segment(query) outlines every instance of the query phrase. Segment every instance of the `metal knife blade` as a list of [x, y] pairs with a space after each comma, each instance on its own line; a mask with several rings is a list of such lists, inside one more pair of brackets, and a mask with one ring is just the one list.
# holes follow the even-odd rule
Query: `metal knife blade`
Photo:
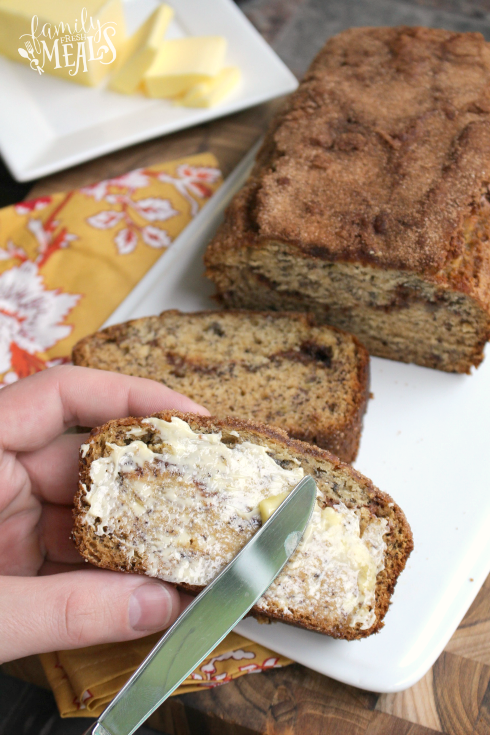
[[299, 544], [311, 516], [316, 498], [316, 483], [308, 476], [301, 480], [270, 518], [248, 542], [225, 568], [186, 609], [156, 645], [138, 669], [85, 735], [131, 735], [204, 659], [247, 613], [266, 591]]

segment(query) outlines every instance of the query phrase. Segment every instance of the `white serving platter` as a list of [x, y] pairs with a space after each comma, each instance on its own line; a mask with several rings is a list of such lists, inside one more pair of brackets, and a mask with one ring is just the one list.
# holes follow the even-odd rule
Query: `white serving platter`
[[[351, 685], [378, 692], [395, 692], [410, 687], [428, 671], [454, 632], [490, 571], [490, 489], [489, 485], [490, 429], [490, 354], [485, 361], [471, 376], [449, 374], [377, 358], [371, 359], [371, 387], [374, 397], [369, 403], [356, 467], [402, 506], [412, 527], [416, 547], [399, 581], [382, 632], [366, 640], [350, 642], [340, 641], [282, 624], [260, 625], [252, 618], [239, 623], [236, 631], [310, 668]], [[252, 151], [121, 305], [104, 326], [137, 317], [156, 314], [170, 307], [188, 311], [211, 307], [212, 284], [203, 278], [202, 252], [221, 219], [224, 208], [246, 179], [256, 150]]]
[[[168, 38], [203, 35], [222, 35], [229, 41], [225, 64], [239, 66], [244, 77], [238, 88], [221, 104], [209, 109], [177, 107], [172, 101], [147, 99], [141, 94], [126, 96], [107, 90], [107, 80], [96, 88], [89, 88], [44, 74], [40, 76], [28, 67], [0, 56], [0, 152], [12, 174], [19, 181], [32, 180], [131, 145], [223, 116], [290, 92], [297, 86], [297, 80], [231, 0], [165, 0], [175, 9], [175, 16], [167, 34]], [[158, 5], [158, 0], [125, 0], [125, 10], [128, 32], [133, 32]]]

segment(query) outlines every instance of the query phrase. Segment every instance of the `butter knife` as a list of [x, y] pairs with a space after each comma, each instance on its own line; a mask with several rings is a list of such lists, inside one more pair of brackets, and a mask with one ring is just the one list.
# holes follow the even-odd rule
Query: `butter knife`
[[265, 592], [282, 569], [299, 544], [311, 516], [316, 499], [316, 484], [310, 476], [305, 476], [279, 507], [225, 568], [195, 599], [166, 632], [141, 665], [85, 735], [131, 735], [195, 669], [249, 611]]

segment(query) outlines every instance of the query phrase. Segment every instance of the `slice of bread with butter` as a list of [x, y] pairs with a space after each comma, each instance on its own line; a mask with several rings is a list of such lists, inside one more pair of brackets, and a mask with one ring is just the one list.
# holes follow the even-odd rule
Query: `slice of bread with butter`
[[220, 419], [168, 411], [145, 418], [119, 419], [93, 430], [87, 443], [81, 446], [79, 491], [75, 499], [74, 539], [82, 555], [93, 564], [110, 569], [147, 574], [175, 584], [178, 588], [195, 594], [211, 581], [258, 529], [305, 474], [311, 475], [317, 483], [318, 496], [313, 515], [299, 548], [251, 613], [257, 617], [274, 619], [344, 639], [359, 639], [380, 630], [393, 590], [413, 546], [411, 530], [401, 509], [370, 481], [326, 451], [288, 437], [282, 430], [234, 418]]

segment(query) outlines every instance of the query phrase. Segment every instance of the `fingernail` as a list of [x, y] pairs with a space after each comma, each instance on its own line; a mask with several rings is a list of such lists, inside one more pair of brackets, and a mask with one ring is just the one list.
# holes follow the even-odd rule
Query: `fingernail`
[[137, 631], [148, 631], [161, 629], [167, 627], [170, 621], [172, 612], [172, 598], [169, 592], [165, 586], [157, 582], [143, 584], [133, 592], [129, 602], [129, 621], [132, 628]]

